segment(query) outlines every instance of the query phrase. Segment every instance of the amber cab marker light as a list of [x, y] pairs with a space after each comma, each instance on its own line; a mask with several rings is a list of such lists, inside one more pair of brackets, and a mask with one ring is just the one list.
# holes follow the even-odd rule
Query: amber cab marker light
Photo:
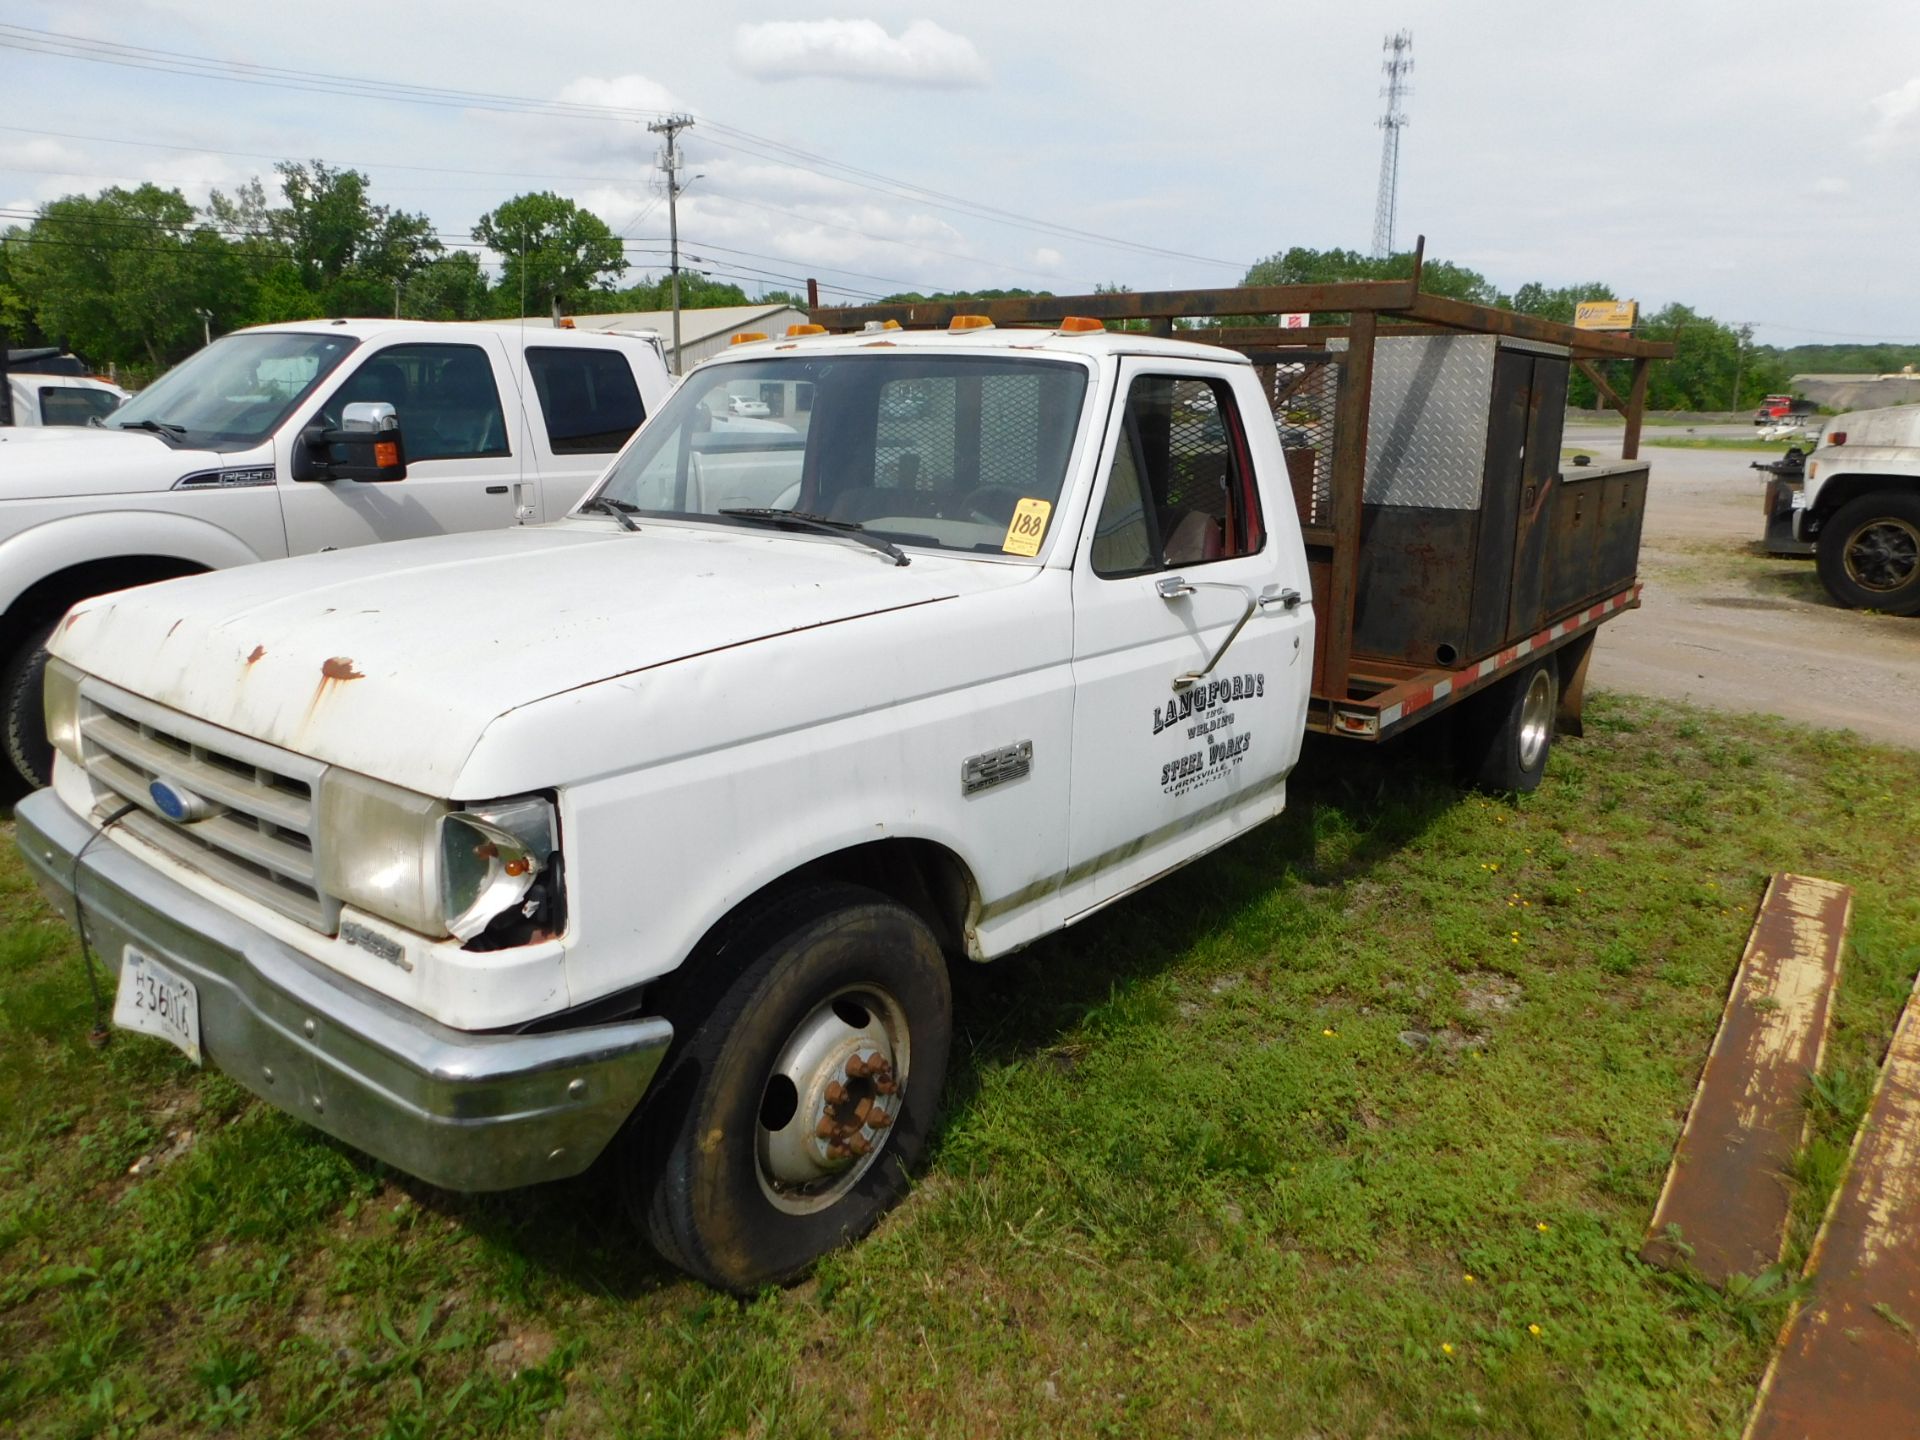
[[790, 324], [786, 331], [786, 336], [790, 338], [827, 333], [826, 327], [822, 325], [809, 323]]
[[1828, 434], [1827, 441], [1828, 445], [1844, 445], [1847, 440], [1847, 432], [1843, 431], [1835, 431]]
[[995, 328], [991, 318], [981, 315], [956, 315], [950, 320], [949, 331], [954, 332]]
[[1105, 332], [1105, 322], [1094, 317], [1074, 316], [1067, 316], [1062, 321], [1059, 328], [1061, 334]]
[[734, 334], [729, 343], [733, 345], [763, 341], [769, 337], [763, 332], [742, 332]]

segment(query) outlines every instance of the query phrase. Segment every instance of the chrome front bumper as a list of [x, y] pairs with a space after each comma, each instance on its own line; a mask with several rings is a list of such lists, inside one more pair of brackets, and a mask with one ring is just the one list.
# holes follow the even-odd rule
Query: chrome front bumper
[[[183, 973], [198, 988], [203, 1052], [218, 1067], [271, 1104], [408, 1173], [445, 1188], [467, 1191], [499, 1190], [579, 1174], [598, 1156], [635, 1108], [673, 1037], [669, 1022], [653, 1017], [537, 1034], [468, 1033], [445, 1027], [326, 970], [291, 947], [202, 898], [105, 838], [87, 851], [78, 875], [88, 939], [100, 959], [116, 972], [130, 944]], [[15, 810], [18, 845], [52, 903], [74, 920], [74, 857], [96, 831], [48, 789], [25, 798]]]

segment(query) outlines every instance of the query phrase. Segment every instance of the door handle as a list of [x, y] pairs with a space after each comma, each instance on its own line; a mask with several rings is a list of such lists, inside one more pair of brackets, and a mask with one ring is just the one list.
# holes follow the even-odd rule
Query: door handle
[[485, 488], [485, 493], [489, 495], [504, 495], [508, 493], [509, 489], [507, 485], [502, 484], [500, 485], [490, 485]]
[[1177, 675], [1171, 683], [1175, 692], [1190, 687], [1210, 674], [1222, 659], [1250, 618], [1258, 611], [1273, 603], [1282, 604], [1289, 612], [1298, 607], [1302, 599], [1299, 592], [1291, 589], [1279, 590], [1270, 586], [1267, 591], [1257, 594], [1249, 587], [1225, 582], [1191, 582], [1180, 576], [1170, 576], [1156, 582], [1156, 593], [1167, 603], [1192, 594], [1199, 588], [1224, 589], [1238, 594], [1245, 599], [1245, 609], [1230, 631], [1204, 667]]

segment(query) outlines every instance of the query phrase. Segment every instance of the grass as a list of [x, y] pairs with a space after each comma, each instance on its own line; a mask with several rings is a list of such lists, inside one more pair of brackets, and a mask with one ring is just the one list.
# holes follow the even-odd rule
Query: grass
[[[1557, 746], [1543, 790], [1513, 803], [1460, 793], [1424, 759], [1326, 743], [1308, 749], [1284, 818], [1025, 956], [961, 976], [950, 1095], [927, 1177], [874, 1236], [797, 1287], [735, 1302], [681, 1279], [648, 1255], [615, 1202], [612, 1168], [515, 1196], [457, 1198], [384, 1171], [139, 1036], [88, 1049], [86, 996], [69, 936], [35, 900], [10, 849], [0, 860], [0, 1431], [27, 1436], [1030, 1436], [1736, 1436], [1920, 953], [1914, 813], [1920, 757], [1782, 725], [1603, 695], [1590, 702], [1587, 737]], [[1857, 890], [1854, 931], [1796, 1184], [1790, 1268], [1717, 1293], [1634, 1258], [1766, 876], [1783, 867], [1849, 881]]]

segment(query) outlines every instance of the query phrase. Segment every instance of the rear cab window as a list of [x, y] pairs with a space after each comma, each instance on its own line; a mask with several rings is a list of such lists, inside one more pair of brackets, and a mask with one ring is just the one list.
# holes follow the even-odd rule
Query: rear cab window
[[528, 347], [526, 357], [544, 419], [551, 452], [556, 455], [609, 454], [620, 450], [645, 418], [644, 405], [629, 360], [618, 351], [575, 347]]

